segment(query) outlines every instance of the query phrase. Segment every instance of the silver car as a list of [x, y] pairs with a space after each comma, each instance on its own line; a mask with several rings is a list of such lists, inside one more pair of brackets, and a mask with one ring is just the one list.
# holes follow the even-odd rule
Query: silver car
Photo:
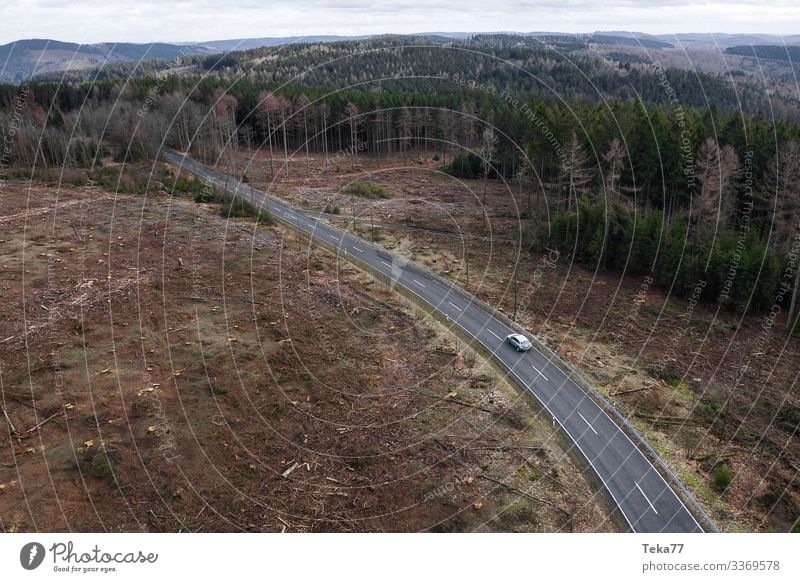
[[531, 342], [522, 334], [513, 333], [505, 337], [507, 342], [519, 352], [522, 352], [530, 350], [532, 346]]

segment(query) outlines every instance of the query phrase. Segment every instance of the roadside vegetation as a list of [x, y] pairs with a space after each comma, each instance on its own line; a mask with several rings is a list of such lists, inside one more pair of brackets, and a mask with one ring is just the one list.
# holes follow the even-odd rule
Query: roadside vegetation
[[388, 191], [381, 186], [370, 182], [355, 182], [346, 186], [343, 191], [346, 194], [360, 197], [368, 199], [387, 199], [391, 197]]
[[230, 200], [226, 197], [220, 207], [220, 216], [227, 218], [253, 218], [257, 224], [268, 225], [274, 225], [275, 222], [271, 215], [266, 210], [260, 209], [248, 201], [240, 197]]

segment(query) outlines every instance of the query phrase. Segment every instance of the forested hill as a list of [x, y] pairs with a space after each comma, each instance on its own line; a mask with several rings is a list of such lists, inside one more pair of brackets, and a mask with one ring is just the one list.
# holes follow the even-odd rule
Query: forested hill
[[654, 48], [648, 59], [614, 58], [597, 50], [598, 42], [612, 42], [616, 37], [601, 36], [549, 36], [477, 35], [467, 39], [391, 36], [365, 40], [327, 43], [294, 44], [229, 53], [218, 56], [187, 56], [174, 63], [163, 61], [116, 64], [99, 69], [38, 77], [39, 81], [80, 83], [90, 79], [139, 77], [148, 75], [215, 76], [231, 82], [241, 79], [277, 87], [287, 85], [369, 92], [455, 93], [461, 89], [453, 80], [458, 79], [551, 102], [582, 101], [596, 103], [608, 100], [641, 100], [651, 106], [713, 107], [726, 112], [766, 113], [796, 119], [800, 111], [798, 96], [783, 92], [766, 93], [762, 82], [740, 73], [726, 76], [660, 66], [658, 50]]
[[[738, 308], [768, 309], [780, 284], [800, 289], [800, 281], [786, 282], [787, 265], [796, 252], [794, 231], [800, 206], [800, 126], [792, 121], [723, 107], [730, 89], [723, 78], [641, 67], [619, 69], [545, 45], [503, 36], [434, 45], [425, 39], [384, 38], [379, 41], [290, 46], [275, 52], [257, 50], [196, 60], [208, 74], [189, 73], [104, 80], [96, 83], [0, 85], [0, 126], [8, 151], [0, 168], [16, 174], [35, 168], [82, 167], [96, 173], [107, 158], [130, 164], [155, 158], [164, 144], [212, 165], [231, 148], [265, 149], [283, 156], [351, 151], [378, 156], [434, 151], [444, 170], [464, 178], [501, 179], [526, 195], [525, 229], [527, 244], [556, 246], [588, 265], [634, 273], [654, 272], [654, 283], [679, 296], [692, 293], [692, 282], [702, 275], [708, 283], [704, 296]], [[725, 271], [734, 256], [743, 271], [727, 288]], [[738, 92], [744, 109], [758, 109], [759, 93]], [[532, 63], [538, 63], [539, 73], [531, 75]]]
[[46, 39], [29, 39], [15, 42], [0, 46], [0, 82], [22, 82], [36, 74], [52, 74], [58, 77], [65, 69], [74, 70], [93, 70], [99, 67], [103, 68], [121, 62], [161, 59], [174, 60], [186, 55], [208, 54], [213, 51], [207, 47], [196, 45], [184, 45], [180, 46], [166, 43], [148, 43], [144, 44], [124, 43], [102, 43], [90, 45], [64, 42]]
[[764, 45], [737, 46], [726, 49], [727, 53], [772, 60], [784, 61], [796, 63], [800, 61], [800, 46]]

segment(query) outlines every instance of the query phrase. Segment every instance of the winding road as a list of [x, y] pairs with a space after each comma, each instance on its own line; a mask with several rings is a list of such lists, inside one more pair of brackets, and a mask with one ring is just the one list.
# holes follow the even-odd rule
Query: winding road
[[506, 335], [517, 331], [463, 290], [399, 256], [378, 248], [363, 240], [222, 173], [216, 172], [180, 153], [166, 149], [161, 153], [167, 161], [222, 189], [248, 200], [294, 229], [335, 249], [340, 256], [366, 267], [390, 280], [391, 285], [401, 287], [444, 316], [446, 320], [486, 350], [520, 386], [532, 394], [578, 450], [599, 479], [631, 531], [643, 533], [704, 531], [682, 500], [645, 455], [604, 409], [555, 362], [537, 349], [536, 342], [530, 352], [518, 353], [504, 341]]

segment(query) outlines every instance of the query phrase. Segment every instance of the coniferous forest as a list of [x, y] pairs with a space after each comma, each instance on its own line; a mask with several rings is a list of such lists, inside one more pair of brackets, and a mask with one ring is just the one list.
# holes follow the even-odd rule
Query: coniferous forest
[[[521, 241], [531, 249], [554, 245], [588, 267], [653, 277], [657, 285], [679, 296], [689, 296], [702, 280], [702, 300], [754, 311], [769, 310], [782, 286], [793, 297], [797, 256], [798, 206], [800, 202], [800, 130], [790, 115], [778, 119], [762, 98], [745, 99], [758, 88], [721, 77], [645, 65], [614, 68], [585, 56], [569, 58], [568, 49], [492, 36], [453, 46], [408, 45], [399, 39], [319, 45], [293, 45], [271, 57], [266, 48], [216, 57], [183, 57], [196, 67], [166, 74], [145, 64], [127, 65], [129, 77], [92, 80], [87, 73], [65, 73], [59, 82], [46, 78], [24, 86], [0, 86], [0, 115], [6, 143], [14, 143], [3, 164], [10, 168], [98, 167], [106, 154], [130, 163], [155, 157], [163, 144], [190, 153], [211, 164], [232, 147], [294, 155], [355, 149], [368, 155], [389, 156], [421, 151], [438, 153], [444, 170], [460, 177], [502, 181], [518, 197]], [[797, 319], [794, 297], [790, 313]]]

